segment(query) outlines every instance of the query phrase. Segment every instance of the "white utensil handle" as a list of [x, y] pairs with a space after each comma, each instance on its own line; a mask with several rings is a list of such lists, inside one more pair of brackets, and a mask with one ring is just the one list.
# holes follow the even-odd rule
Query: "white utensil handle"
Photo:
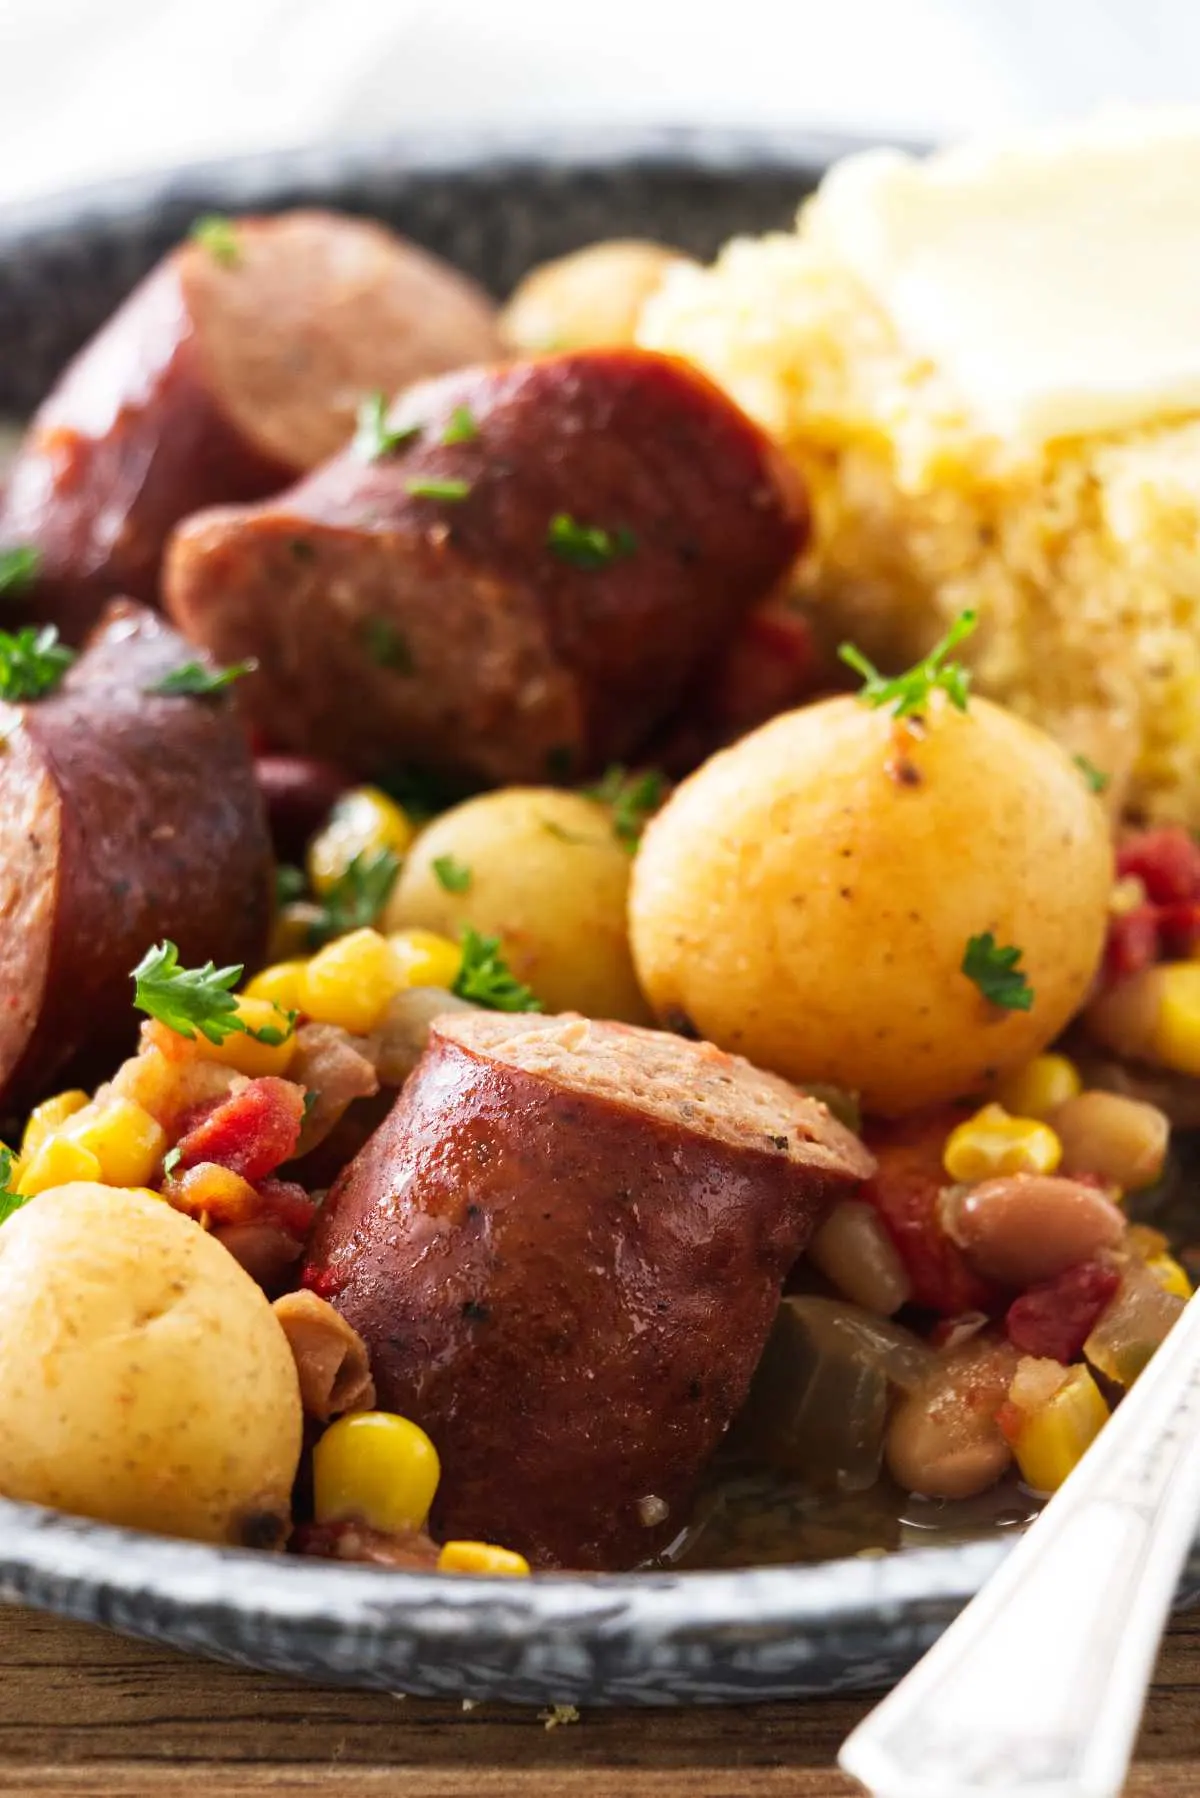
[[1200, 1521], [1200, 1303], [1192, 1303], [1078, 1467], [986, 1586], [918, 1665], [847, 1739], [839, 1763], [879, 1798], [972, 1798], [977, 1793], [1019, 1798], [1115, 1798], [1123, 1786], [1149, 1679], [1178, 1576]]

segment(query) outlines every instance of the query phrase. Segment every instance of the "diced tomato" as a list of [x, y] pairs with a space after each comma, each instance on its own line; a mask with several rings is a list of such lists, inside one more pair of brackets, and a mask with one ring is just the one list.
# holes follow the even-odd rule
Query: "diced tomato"
[[1120, 1275], [1112, 1265], [1090, 1260], [1067, 1270], [1053, 1279], [1030, 1288], [1009, 1306], [1004, 1323], [1009, 1340], [1025, 1354], [1070, 1363], [1081, 1355], [1083, 1344], [1120, 1285]]
[[1131, 834], [1117, 852], [1117, 877], [1137, 879], [1145, 891], [1145, 900], [1110, 921], [1105, 960], [1105, 976], [1110, 982], [1135, 973], [1159, 960], [1189, 956], [1200, 942], [1200, 846], [1182, 826], [1163, 826]]
[[1122, 843], [1117, 852], [1117, 873], [1120, 878], [1134, 876], [1142, 882], [1148, 898], [1157, 905], [1170, 905], [1177, 902], [1200, 900], [1200, 848], [1186, 830], [1179, 826], [1162, 826], [1134, 833]]
[[316, 1203], [298, 1182], [269, 1177], [258, 1184], [257, 1191], [263, 1203], [263, 1214], [275, 1220], [286, 1230], [302, 1242], [306, 1239], [317, 1210]]
[[970, 1108], [948, 1107], [898, 1125], [868, 1127], [865, 1140], [879, 1161], [875, 1175], [861, 1188], [858, 1196], [875, 1207], [894, 1242], [913, 1285], [913, 1303], [948, 1317], [996, 1309], [997, 1294], [973, 1269], [941, 1224], [939, 1195], [950, 1182], [941, 1161], [947, 1136]]
[[1105, 955], [1104, 971], [1107, 981], [1113, 982], [1140, 971], [1159, 960], [1159, 939], [1156, 907], [1146, 904], [1110, 920]]
[[211, 1108], [178, 1142], [179, 1166], [185, 1169], [205, 1160], [231, 1169], [256, 1186], [296, 1152], [304, 1115], [304, 1092], [296, 1083], [270, 1076], [254, 1079]]

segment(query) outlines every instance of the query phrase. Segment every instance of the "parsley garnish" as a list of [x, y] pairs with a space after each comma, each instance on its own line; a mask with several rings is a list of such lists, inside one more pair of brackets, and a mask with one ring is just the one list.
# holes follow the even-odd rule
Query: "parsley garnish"
[[308, 927], [309, 944], [315, 948], [353, 930], [373, 925], [387, 901], [400, 869], [400, 860], [391, 850], [383, 849], [376, 852], [359, 852], [348, 865], [345, 871], [323, 897], [319, 916]]
[[1111, 783], [1111, 776], [1098, 768], [1084, 754], [1075, 754], [1073, 759], [1093, 795], [1102, 795]]
[[479, 427], [470, 409], [465, 404], [455, 407], [440, 439], [443, 446], [475, 441], [480, 435]]
[[189, 235], [221, 265], [230, 268], [238, 266], [242, 258], [234, 221], [222, 214], [208, 214], [197, 218], [191, 227]]
[[471, 484], [465, 480], [453, 478], [440, 479], [425, 477], [418, 477], [405, 482], [405, 490], [410, 496], [450, 502], [458, 502], [466, 498], [471, 490]]
[[29, 1196], [17, 1193], [10, 1184], [13, 1178], [15, 1159], [11, 1151], [6, 1147], [0, 1147], [0, 1224], [7, 1222], [10, 1217], [26, 1203]]
[[0, 632], [0, 699], [16, 702], [36, 699], [45, 696], [57, 686], [75, 659], [74, 652], [59, 643], [57, 629], [50, 624], [39, 628], [30, 626], [13, 633]]
[[258, 664], [253, 658], [215, 670], [196, 660], [183, 664], [143, 690], [150, 696], [167, 696], [212, 697], [224, 691], [237, 680], [254, 671]]
[[170, 1177], [179, 1163], [182, 1153], [181, 1147], [177, 1145], [166, 1153], [163, 1159], [162, 1168], [164, 1177]]
[[242, 964], [217, 969], [211, 960], [198, 970], [181, 968], [176, 945], [167, 939], [160, 946], [149, 949], [131, 975], [135, 983], [134, 1007], [150, 1015], [187, 1040], [194, 1040], [197, 1032], [218, 1047], [230, 1034], [241, 1033], [272, 1046], [282, 1043], [291, 1032], [297, 1014], [277, 1008], [287, 1027], [266, 1026], [252, 1030], [237, 1014], [238, 999], [232, 991], [244, 973]]
[[433, 871], [439, 883], [445, 891], [452, 893], [463, 893], [470, 887], [472, 876], [471, 868], [451, 855], [442, 855], [434, 858], [432, 862]]
[[275, 891], [277, 908], [281, 908], [300, 899], [306, 891], [306, 877], [301, 869], [289, 864], [278, 864], [275, 871]]
[[529, 987], [517, 981], [499, 954], [500, 938], [483, 936], [469, 926], [461, 932], [462, 963], [452, 989], [455, 994], [483, 1007], [504, 1012], [541, 1011], [541, 1006]]
[[660, 808], [665, 795], [665, 778], [658, 770], [648, 770], [640, 774], [631, 774], [621, 764], [614, 764], [608, 769], [600, 782], [584, 791], [586, 795], [611, 808], [613, 829], [619, 840], [632, 852], [636, 848], [649, 817]]
[[363, 643], [369, 657], [377, 665], [383, 668], [410, 675], [415, 672], [415, 666], [409, 645], [400, 630], [388, 619], [381, 617], [371, 617], [364, 621], [362, 632]]
[[15, 546], [0, 553], [0, 594], [17, 594], [24, 591], [36, 577], [41, 563], [41, 552], [33, 546]]
[[966, 712], [971, 675], [961, 664], [947, 660], [954, 648], [975, 630], [978, 620], [974, 610], [966, 610], [959, 615], [945, 635], [925, 659], [903, 674], [890, 678], [882, 675], [854, 644], [844, 642], [838, 649], [839, 658], [863, 677], [864, 685], [856, 697], [874, 709], [890, 705], [897, 718], [919, 714], [925, 709], [932, 691], [940, 688], [958, 710]]
[[1034, 992], [1025, 975], [1018, 966], [1023, 951], [1015, 946], [998, 947], [992, 932], [986, 932], [968, 939], [960, 969], [978, 988], [985, 999], [1002, 1009], [1028, 1011], [1033, 1006]]
[[363, 460], [373, 461], [396, 450], [419, 435], [422, 426], [415, 424], [392, 428], [387, 425], [388, 404], [382, 391], [376, 390], [364, 398], [357, 411], [356, 428], [351, 447]]
[[633, 532], [622, 526], [611, 532], [602, 527], [582, 525], [567, 513], [559, 513], [552, 519], [547, 531], [546, 546], [561, 559], [580, 569], [594, 571], [604, 568], [616, 560], [632, 555], [637, 547], [637, 539]]

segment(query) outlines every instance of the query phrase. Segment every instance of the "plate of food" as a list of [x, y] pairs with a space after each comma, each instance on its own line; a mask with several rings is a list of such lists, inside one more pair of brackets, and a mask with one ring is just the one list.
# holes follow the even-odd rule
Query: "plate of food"
[[14, 423], [0, 515], [0, 1498], [2, 1595], [235, 1662], [392, 1691], [563, 1704], [762, 1700], [887, 1682], [923, 1652], [1079, 1460], [1181, 1313], [1200, 1257], [1190, 1172], [1200, 1111], [1200, 807], [1195, 306], [1178, 248], [1193, 220], [1200, 124], [1127, 117], [935, 156], [769, 137], [415, 145], [217, 166], [56, 200], [0, 219], [0, 404]]

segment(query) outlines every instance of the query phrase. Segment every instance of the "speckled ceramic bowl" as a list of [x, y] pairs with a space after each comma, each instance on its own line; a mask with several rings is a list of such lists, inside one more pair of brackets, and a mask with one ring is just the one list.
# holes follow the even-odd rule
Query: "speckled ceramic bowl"
[[[165, 1541], [0, 1501], [0, 1595], [220, 1658], [315, 1679], [427, 1695], [551, 1702], [651, 1704], [763, 1700], [885, 1684], [912, 1663], [997, 1565], [1006, 1548], [1000, 1540], [819, 1565], [730, 1572], [492, 1581], [386, 1572]], [[318, 202], [380, 216], [504, 293], [530, 264], [598, 238], [624, 234], [657, 236], [707, 257], [732, 233], [785, 227], [828, 161], [854, 145], [812, 136], [667, 132], [632, 139], [600, 134], [532, 140], [409, 139], [214, 165], [75, 193], [0, 214], [0, 411], [17, 416], [33, 405], [67, 358], [198, 213]], [[1200, 1557], [1193, 1557], [1186, 1589], [1200, 1585]]]

